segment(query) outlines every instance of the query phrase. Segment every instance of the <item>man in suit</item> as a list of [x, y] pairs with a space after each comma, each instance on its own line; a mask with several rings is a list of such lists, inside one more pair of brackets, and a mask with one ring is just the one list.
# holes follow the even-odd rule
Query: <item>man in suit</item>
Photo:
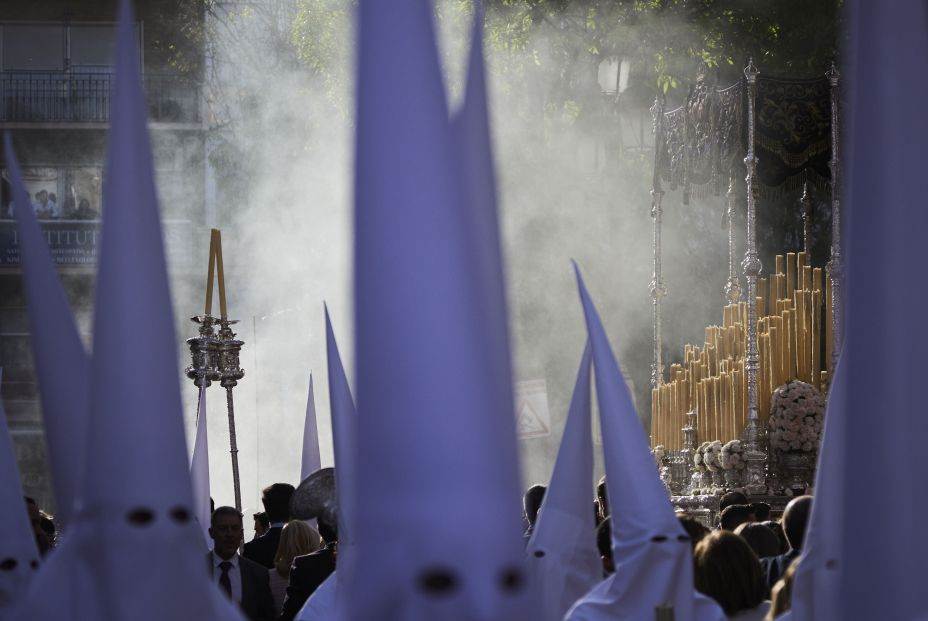
[[239, 604], [242, 611], [250, 621], [274, 621], [276, 614], [270, 589], [268, 570], [253, 562], [239, 556], [238, 549], [243, 539], [243, 523], [242, 514], [232, 507], [224, 506], [216, 509], [212, 514], [209, 534], [214, 543], [213, 551], [209, 552], [206, 559], [213, 582], [234, 601]]
[[311, 595], [329, 576], [335, 569], [336, 563], [337, 527], [328, 525], [323, 519], [319, 518], [318, 522], [319, 532], [326, 544], [324, 548], [309, 554], [295, 557], [291, 566], [286, 594], [278, 621], [293, 621]]
[[262, 490], [262, 500], [267, 516], [270, 521], [270, 528], [262, 535], [245, 544], [243, 556], [268, 569], [273, 568], [281, 532], [284, 525], [289, 519], [289, 503], [294, 490], [294, 486], [284, 483], [275, 483]]
[[760, 559], [761, 563], [768, 585], [771, 589], [785, 572], [793, 560], [800, 555], [804, 539], [806, 527], [811, 510], [812, 502], [812, 496], [798, 496], [787, 504], [782, 519], [782, 525], [789, 548], [784, 554]]

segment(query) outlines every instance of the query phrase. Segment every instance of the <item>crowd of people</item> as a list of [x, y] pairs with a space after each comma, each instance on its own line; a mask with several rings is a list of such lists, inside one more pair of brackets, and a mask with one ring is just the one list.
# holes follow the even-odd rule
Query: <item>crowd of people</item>
[[[229, 505], [213, 509], [209, 531], [211, 546], [204, 563], [212, 582], [240, 607], [243, 614], [251, 621], [294, 621], [309, 598], [336, 569], [337, 526], [319, 519], [314, 527], [304, 521], [289, 518], [289, 505], [294, 486], [278, 482], [262, 490], [264, 510], [254, 514], [255, 536], [245, 543], [243, 514]], [[696, 518], [680, 513], [677, 519], [690, 538], [693, 552], [693, 587], [715, 601], [732, 621], [766, 621], [776, 619], [790, 608], [791, 587], [812, 504], [812, 496], [800, 496], [790, 500], [779, 520], [770, 520], [771, 506], [762, 502], [751, 503], [741, 491], [730, 491], [720, 498], [717, 525], [711, 529]], [[608, 577], [623, 560], [612, 553], [611, 522], [623, 519], [610, 513], [604, 477], [599, 481], [593, 505], [596, 528], [596, 545], [602, 560], [602, 578]], [[44, 556], [55, 547], [56, 529], [53, 517], [40, 509], [33, 498], [25, 498], [37, 545]], [[525, 538], [528, 543], [540, 513], [544, 510], [545, 485], [535, 484], [528, 489], [523, 498]]]

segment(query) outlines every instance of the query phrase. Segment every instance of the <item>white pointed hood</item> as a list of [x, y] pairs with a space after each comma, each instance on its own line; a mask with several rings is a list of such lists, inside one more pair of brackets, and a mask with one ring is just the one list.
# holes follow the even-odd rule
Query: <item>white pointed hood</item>
[[568, 609], [602, 579], [602, 563], [595, 541], [595, 526], [592, 513], [590, 493], [593, 476], [593, 455], [590, 382], [592, 357], [591, 346], [587, 343], [582, 358], [556, 463], [532, 536], [527, 547], [527, 561], [536, 592], [542, 599], [543, 621], [561, 621]]
[[175, 328], [169, 289], [146, 119], [146, 106], [139, 74], [139, 59], [132, 27], [134, 18], [129, 0], [121, 0], [117, 34], [115, 78], [103, 202], [102, 248], [100, 253], [95, 310], [87, 477], [86, 512], [97, 533], [95, 545], [88, 548], [97, 595], [106, 621], [143, 620], [238, 618], [211, 584], [204, 570], [201, 533], [193, 518], [193, 498], [184, 433]]
[[[333, 605], [337, 596], [339, 610], [343, 610], [351, 593], [349, 588], [338, 589], [337, 584], [350, 585], [356, 554], [357, 519], [356, 514], [357, 476], [356, 472], [357, 454], [357, 413], [326, 305], [324, 309], [326, 325], [327, 366], [335, 463], [335, 472], [338, 503], [338, 557], [337, 570], [313, 595], [317, 596], [316, 601], [311, 604], [307, 601], [307, 606], [318, 613]], [[335, 573], [343, 577], [340, 582], [336, 582]]]
[[207, 551], [212, 547], [212, 542], [208, 532], [211, 523], [209, 459], [208, 443], [206, 395], [207, 390], [205, 385], [199, 388], [198, 408], [195, 437], [190, 472], [193, 487], [194, 507], [194, 517], [203, 533]]
[[690, 540], [676, 516], [661, 482], [648, 448], [648, 444], [623, 377], [598, 314], [577, 269], [577, 280], [593, 352], [596, 392], [600, 415], [608, 496], [613, 515], [612, 534], [613, 554], [616, 571], [575, 605], [567, 615], [567, 620], [641, 620], [653, 618], [657, 605], [672, 604], [676, 621], [725, 620], [724, 613], [712, 602], [696, 594], [693, 584], [693, 560]]
[[335, 463], [336, 486], [338, 499], [338, 523], [339, 563], [341, 569], [344, 549], [355, 544], [355, 514], [356, 476], [357, 413], [337, 344], [327, 307], [325, 307], [327, 366]]
[[313, 383], [313, 378], [311, 373], [310, 378], [304, 424], [300, 480], [304, 480], [310, 474], [321, 468], [321, 462], [320, 458]]
[[486, 322], [506, 320], [486, 311], [485, 303], [502, 308], [501, 287], [489, 287], [481, 269], [472, 212], [464, 202], [456, 142], [450, 124], [433, 32], [431, 1], [423, 0], [386, 3], [379, 0], [360, 0], [359, 58], [355, 196], [355, 293], [358, 379], [357, 562], [346, 613], [351, 621], [518, 621], [529, 616], [519, 517], [520, 484], [511, 389], [503, 391], [496, 382], [512, 380], [509, 370], [500, 378], [499, 345], [491, 337], [501, 329]]
[[844, 435], [846, 412], [846, 389], [842, 367], [839, 363], [829, 392], [824, 433], [817, 471], [810, 519], [802, 548], [802, 553], [793, 584], [791, 604], [791, 618], [795, 621], [814, 621], [818, 619], [839, 619], [839, 594], [841, 571], [841, 543], [843, 520], [841, 516], [841, 507], [844, 490], [844, 475], [846, 464], [844, 452]]
[[26, 507], [18, 469], [12, 443], [7, 429], [5, 412], [0, 401], [0, 619], [6, 619], [22, 601], [26, 589], [39, 567], [39, 555]]
[[[920, 181], [925, 174], [928, 127], [924, 112], [928, 83], [924, 79], [928, 57], [928, 2], [872, 2], [858, 0], [847, 2], [850, 16], [849, 65], [846, 82], [848, 109], [845, 185], [841, 196], [847, 242], [844, 337], [839, 372], [844, 395], [829, 395], [844, 401], [843, 492], [840, 496], [841, 537], [839, 619], [928, 619], [928, 599], [923, 588], [928, 539], [921, 535], [928, 510], [928, 471], [924, 464], [924, 440], [928, 435], [928, 419], [925, 415], [923, 365], [928, 335], [920, 326], [928, 295], [924, 282], [924, 253], [928, 216]], [[861, 501], [861, 494], [876, 495], [877, 501]], [[879, 533], [870, 546], [865, 539], [869, 533]]]
[[[22, 267], [24, 291], [29, 311], [31, 339], [41, 398], [46, 442], [57, 506], [56, 516], [61, 528], [67, 530], [79, 493], [85, 458], [89, 385], [89, 361], [46, 243], [32, 209], [15, 209]], [[29, 196], [24, 187], [9, 135], [5, 134], [5, 155], [15, 205], [30, 205]]]

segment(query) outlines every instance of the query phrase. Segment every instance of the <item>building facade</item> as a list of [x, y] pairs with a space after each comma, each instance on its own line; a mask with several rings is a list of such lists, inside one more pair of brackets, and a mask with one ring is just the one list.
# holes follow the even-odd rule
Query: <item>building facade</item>
[[[0, 4], [0, 128], [11, 134], [33, 208], [39, 219], [85, 342], [90, 351], [95, 272], [100, 238], [101, 201], [113, 79], [116, 0], [47, 0]], [[202, 37], [202, 17], [184, 0], [136, 0], [136, 34], [149, 111], [150, 129], [169, 268], [176, 283], [192, 278], [194, 244], [204, 229], [205, 131], [202, 90], [202, 47], [195, 42]], [[48, 474], [40, 404], [32, 358], [29, 321], [22, 290], [18, 243], [12, 211], [24, 207], [12, 204], [5, 162], [0, 168], [0, 365], [4, 369], [0, 388], [26, 494], [35, 497], [39, 505], [53, 511], [56, 507]]]

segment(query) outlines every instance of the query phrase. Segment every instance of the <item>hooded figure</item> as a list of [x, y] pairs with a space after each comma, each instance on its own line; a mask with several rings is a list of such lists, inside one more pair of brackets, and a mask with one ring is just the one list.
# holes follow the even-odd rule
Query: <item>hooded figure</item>
[[542, 600], [543, 621], [561, 621], [568, 609], [602, 579], [603, 572], [601, 559], [595, 543], [595, 525], [591, 515], [589, 490], [593, 479], [593, 445], [592, 441], [590, 380], [592, 353], [588, 343], [584, 350], [555, 467], [531, 538], [527, 547], [527, 562], [535, 591]]
[[843, 493], [845, 463], [843, 438], [846, 413], [846, 390], [842, 368], [839, 363], [829, 391], [824, 433], [815, 482], [815, 495], [799, 562], [793, 582], [790, 610], [781, 617], [799, 621], [814, 621], [818, 619], [838, 619], [841, 558], [840, 542], [842, 533], [841, 504]]
[[6, 425], [6, 417], [0, 401], [0, 620], [9, 619], [20, 603], [28, 585], [39, 566], [39, 555], [34, 534], [26, 508], [18, 469], [12, 444]]
[[599, 405], [608, 496], [613, 515], [612, 542], [615, 571], [573, 606], [565, 617], [566, 621], [640, 620], [653, 619], [656, 607], [669, 604], [673, 607], [675, 621], [724, 621], [725, 614], [714, 602], [694, 591], [692, 550], [690, 540], [676, 516], [655, 468], [641, 424], [598, 314], [577, 269], [578, 284], [593, 354], [597, 400]]
[[[923, 103], [928, 97], [928, 82], [922, 79], [928, 68], [928, 2], [869, 2], [858, 0], [848, 3], [851, 17], [848, 132], [844, 200], [847, 250], [844, 341], [840, 351], [840, 374], [833, 389], [843, 391], [843, 490], [839, 492], [838, 516], [842, 522], [841, 535], [839, 611], [838, 619], [928, 619], [928, 600], [922, 587], [928, 540], [920, 535], [928, 508], [928, 470], [923, 466], [924, 440], [928, 433], [921, 368], [928, 342], [928, 335], [920, 326], [928, 295], [924, 282], [924, 238], [928, 223], [920, 181], [925, 176], [928, 129]], [[843, 273], [840, 257], [833, 257], [832, 274]], [[861, 503], [860, 491], [876, 497]], [[861, 540], [872, 533], [872, 541]]]
[[242, 618], [208, 578], [203, 568], [202, 535], [193, 518], [193, 497], [184, 432], [175, 330], [162, 242], [137, 51], [131, 24], [134, 20], [128, 0], [121, 1], [116, 48], [116, 74], [103, 201], [104, 212], [95, 309], [86, 476], [82, 510], [75, 515], [74, 550], [67, 559], [72, 565], [58, 570], [79, 577], [64, 590], [50, 587], [44, 596], [58, 605], [38, 602], [25, 618], [94, 620], [101, 621], [187, 619], [210, 621]]
[[203, 533], [205, 544], [209, 550], [213, 544], [208, 532], [211, 524], [211, 500], [209, 466], [206, 395], [206, 385], [199, 388], [198, 408], [196, 426], [196, 432], [190, 470], [193, 488], [194, 504], [194, 518], [198, 523]]
[[[355, 505], [356, 473], [357, 413], [337, 344], [327, 307], [325, 307], [327, 363], [336, 481], [336, 489], [338, 504], [338, 546], [339, 568], [347, 570], [348, 559], [352, 554], [352, 549], [355, 543], [356, 519]], [[346, 575], [348, 571], [342, 571], [342, 576]]]
[[396, 3], [362, 0], [359, 7], [359, 59], [355, 197], [355, 287], [358, 399], [357, 492], [357, 542], [345, 613], [351, 621], [504, 621], [533, 618], [524, 572], [520, 527], [519, 480], [510, 370], [499, 359], [506, 345], [492, 338], [505, 332], [501, 284], [492, 282], [482, 264], [480, 244], [496, 244], [474, 220], [478, 205], [468, 205], [459, 163], [462, 157], [450, 125], [433, 32], [431, 3], [426, 0], [404, 0]]
[[310, 374], [309, 388], [305, 415], [300, 480], [302, 481], [312, 473], [320, 469], [321, 465], [319, 450], [318, 436], [314, 398], [313, 381], [312, 374]]
[[355, 405], [341, 359], [327, 307], [325, 311], [328, 375], [335, 461], [336, 490], [338, 501], [338, 553], [337, 568], [310, 596], [297, 616], [299, 621], [323, 621], [333, 618], [336, 609], [342, 610], [346, 603], [340, 599], [351, 596], [348, 588], [339, 588], [339, 584], [350, 585], [355, 542], [355, 512], [354, 508], [355, 488], [355, 450], [357, 438]]
[[[77, 501], [85, 458], [89, 380], [89, 361], [43, 235], [32, 209], [19, 209], [15, 211], [23, 273], [24, 291], [29, 311], [32, 347], [38, 376], [48, 453], [57, 506], [57, 518], [65, 534]], [[5, 155], [15, 204], [27, 205], [28, 198], [8, 133], [5, 137]]]

